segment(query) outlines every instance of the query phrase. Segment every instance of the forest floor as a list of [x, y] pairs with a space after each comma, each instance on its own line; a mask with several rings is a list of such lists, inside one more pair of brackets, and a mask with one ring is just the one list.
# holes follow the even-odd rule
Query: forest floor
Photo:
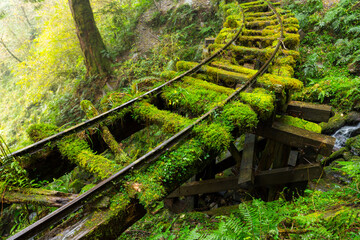
[[197, 8], [201, 7], [202, 9], [206, 8], [209, 9], [211, 8], [211, 4], [210, 0], [181, 0], [176, 3], [172, 0], [159, 0], [161, 1], [156, 1], [156, 5], [147, 10], [140, 18], [135, 32], [137, 37], [136, 36], [136, 41], [135, 45], [137, 50], [134, 56], [143, 55], [149, 52], [155, 45], [160, 43], [161, 40], [158, 38], [162, 35], [163, 28], [159, 28], [155, 30], [154, 28], [150, 28], [148, 24], [152, 19], [156, 12], [160, 12], [165, 13], [172, 8], [177, 8], [184, 4], [190, 4], [193, 8]]

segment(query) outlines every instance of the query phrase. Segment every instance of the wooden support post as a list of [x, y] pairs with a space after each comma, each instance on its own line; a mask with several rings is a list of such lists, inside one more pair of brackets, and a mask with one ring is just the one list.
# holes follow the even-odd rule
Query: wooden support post
[[303, 118], [303, 119], [315, 122], [327, 122], [332, 115], [332, 107], [327, 105], [319, 104], [308, 103], [296, 101], [291, 101], [288, 106], [287, 111], [288, 114], [295, 117]]
[[[256, 174], [254, 184], [255, 187], [276, 185], [290, 183], [301, 182], [319, 178], [322, 174], [322, 168], [319, 163], [313, 164], [301, 165], [294, 168], [290, 167], [281, 168], [263, 171]], [[167, 198], [173, 198], [175, 197], [186, 196], [224, 191], [232, 189], [234, 190], [241, 189], [241, 187], [238, 183], [238, 176], [231, 176], [233, 177], [220, 178], [201, 181], [197, 181], [185, 184], [180, 187], [171, 193]]]
[[239, 175], [238, 184], [241, 184], [247, 187], [251, 187], [248, 185], [252, 185], [254, 183], [253, 166], [254, 156], [255, 152], [255, 148], [256, 136], [253, 134], [246, 134], [245, 137], [244, 147], [242, 159], [240, 167], [240, 171]]
[[317, 150], [318, 153], [327, 156], [331, 154], [333, 147], [335, 143], [335, 138], [333, 137], [313, 132], [275, 121], [271, 127], [263, 126], [265, 127], [258, 127], [255, 134], [262, 136], [266, 138], [272, 139], [278, 142], [286, 145], [300, 148], [304, 148], [310, 146]]
[[[101, 135], [104, 141], [115, 155], [116, 155], [116, 162], [119, 164], [123, 163], [127, 158], [128, 157], [114, 137], [111, 133], [108, 127], [101, 123], [100, 124]], [[95, 107], [91, 102], [87, 100], [83, 100], [81, 103], [81, 107], [84, 112], [85, 112], [86, 116], [90, 119], [98, 115], [99, 115], [99, 113]]]
[[239, 166], [240, 166], [242, 159], [242, 157], [240, 153], [236, 147], [233, 143], [230, 143], [229, 152], [230, 152], [232, 156], [235, 160], [238, 165]]

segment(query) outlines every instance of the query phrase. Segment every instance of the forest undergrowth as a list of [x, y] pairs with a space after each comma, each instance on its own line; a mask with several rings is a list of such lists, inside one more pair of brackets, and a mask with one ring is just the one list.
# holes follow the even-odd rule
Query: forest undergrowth
[[[79, 106], [82, 96], [76, 94], [76, 87], [85, 80], [85, 69], [70, 13], [66, 0], [36, 1], [24, 1], [8, 0], [9, 6], [0, 5], [0, 22], [8, 27], [1, 30], [1, 41], [7, 37], [18, 60], [10, 56], [2, 49], [0, 69], [0, 89], [2, 110], [0, 116], [0, 134], [12, 150], [18, 149], [31, 143], [24, 132], [33, 123], [50, 123], [64, 129], [86, 119]], [[341, 175], [341, 179], [320, 179], [312, 183], [303, 196], [287, 201], [283, 197], [273, 202], [265, 202], [258, 199], [247, 200], [232, 209], [231, 213], [224, 214], [226, 210], [172, 214], [160, 203], [156, 211], [150, 213], [123, 234], [119, 239], [360, 239], [360, 159], [356, 156], [349, 161], [340, 161], [325, 167], [330, 175]], [[98, 27], [107, 46], [107, 50], [103, 54], [113, 59], [114, 81], [104, 92], [110, 92], [113, 87], [121, 88], [124, 93], [136, 91], [137, 83], [156, 77], [164, 70], [173, 70], [177, 60], [199, 61], [201, 57], [201, 43], [205, 37], [214, 36], [219, 30], [222, 23], [221, 15], [218, 10], [218, 2], [214, 1], [212, 8], [205, 11], [186, 5], [163, 12], [155, 10], [146, 24], [159, 33], [157, 45], [150, 51], [142, 55], [137, 54], [136, 46], [132, 45], [136, 38], [134, 31], [142, 14], [150, 8], [156, 8], [150, 0], [131, 1], [123, 0], [107, 2], [95, 0], [92, 2]], [[294, 96], [296, 100], [331, 104], [339, 111], [344, 112], [360, 109], [360, 53], [360, 8], [355, 0], [343, 0], [329, 9], [325, 8], [321, 0], [286, 1], [282, 4], [295, 13], [304, 34], [300, 47], [301, 57], [296, 74], [305, 84], [304, 90]], [[26, 209], [15, 209], [16, 215], [13, 220], [18, 222], [10, 232], [20, 229], [37, 219], [29, 219]], [[70, 173], [48, 186], [52, 190], [71, 191], [71, 179]], [[13, 17], [20, 14], [26, 19], [21, 8], [22, 6], [29, 22], [26, 27], [20, 28], [8, 24]], [[22, 175], [14, 164], [5, 174], [12, 175]], [[20, 184], [30, 185], [38, 184], [19, 177]], [[5, 155], [9, 151], [7, 146], [2, 148]], [[134, 151], [133, 156], [140, 154]]]

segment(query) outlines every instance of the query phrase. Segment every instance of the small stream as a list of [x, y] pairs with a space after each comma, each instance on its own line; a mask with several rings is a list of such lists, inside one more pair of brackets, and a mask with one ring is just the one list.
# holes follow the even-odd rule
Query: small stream
[[360, 130], [360, 122], [355, 126], [345, 126], [336, 131], [332, 136], [336, 138], [336, 143], [335, 141], [334, 149], [339, 149], [345, 146], [346, 140], [351, 137], [353, 132], [358, 130], [359, 128]]

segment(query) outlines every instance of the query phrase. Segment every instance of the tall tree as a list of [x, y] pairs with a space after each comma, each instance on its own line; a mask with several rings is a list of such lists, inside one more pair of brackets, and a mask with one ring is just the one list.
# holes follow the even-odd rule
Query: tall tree
[[97, 76], [101, 78], [105, 78], [109, 77], [111, 72], [110, 63], [110, 59], [103, 56], [103, 52], [106, 50], [105, 46], [95, 22], [91, 6], [89, 0], [69, 0], [70, 9], [75, 22], [77, 35], [80, 42], [80, 45], [85, 59], [85, 63], [87, 70], [87, 76]]

